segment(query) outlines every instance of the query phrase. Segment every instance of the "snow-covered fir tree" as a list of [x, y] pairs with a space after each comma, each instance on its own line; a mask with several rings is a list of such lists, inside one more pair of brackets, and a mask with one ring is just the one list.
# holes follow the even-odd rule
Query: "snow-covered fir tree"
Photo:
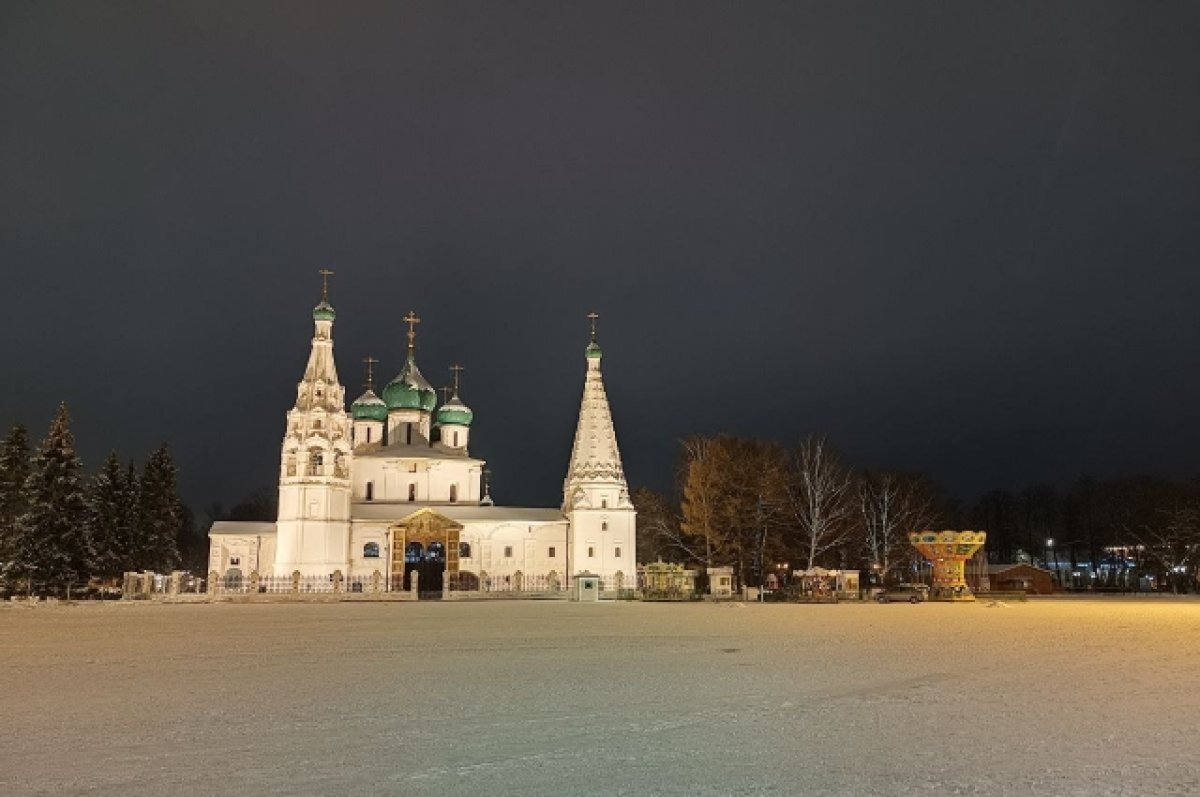
[[11, 556], [16, 539], [17, 521], [26, 509], [25, 483], [29, 475], [31, 454], [28, 433], [22, 425], [16, 423], [8, 433], [0, 450], [0, 576], [2, 576]]
[[60, 407], [40, 450], [33, 459], [25, 484], [27, 507], [18, 520], [10, 565], [10, 577], [26, 581], [32, 590], [53, 589], [69, 582], [85, 579], [89, 553], [86, 532], [86, 511], [80, 461], [75, 451], [66, 403]]
[[15, 424], [5, 438], [0, 454], [0, 579], [10, 580], [16, 576], [13, 564], [17, 549], [18, 533], [18, 521], [27, 508], [25, 485], [30, 469], [31, 453], [27, 431], [21, 424]]
[[146, 463], [138, 486], [135, 555], [135, 568], [168, 572], [179, 562], [178, 537], [183, 521], [182, 501], [178, 495], [176, 469], [167, 447], [163, 445], [152, 453]]
[[91, 554], [89, 569], [92, 576], [114, 577], [123, 572], [129, 562], [134, 512], [134, 493], [125, 470], [115, 452], [109, 454], [101, 469], [87, 485], [87, 528]]

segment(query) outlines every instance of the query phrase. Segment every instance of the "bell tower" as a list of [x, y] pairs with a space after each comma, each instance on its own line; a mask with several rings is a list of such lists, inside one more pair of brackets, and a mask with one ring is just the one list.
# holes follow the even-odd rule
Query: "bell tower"
[[345, 390], [338, 380], [333, 353], [332, 328], [336, 315], [328, 300], [328, 278], [333, 272], [322, 269], [322, 299], [312, 312], [315, 329], [309, 358], [302, 380], [298, 383], [296, 402], [287, 415], [287, 425], [281, 456], [275, 575], [284, 576], [298, 570], [305, 576], [325, 576], [339, 569], [346, 573], [350, 528], [350, 479], [352, 460], [350, 420], [344, 409]]
[[597, 313], [590, 313], [591, 339], [585, 351], [587, 370], [574, 444], [564, 486], [563, 511], [569, 522], [568, 538], [569, 576], [589, 572], [603, 577], [605, 590], [636, 588], [636, 512], [630, 500], [600, 367], [602, 352], [596, 338]]

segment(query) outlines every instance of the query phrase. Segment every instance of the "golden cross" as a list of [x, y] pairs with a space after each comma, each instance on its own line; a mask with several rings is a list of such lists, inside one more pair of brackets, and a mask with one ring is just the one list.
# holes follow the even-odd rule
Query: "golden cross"
[[328, 297], [328, 277], [333, 275], [335, 273], [328, 269], [322, 269], [318, 272], [322, 277], [322, 301], [327, 303]]
[[460, 375], [463, 370], [466, 370], [460, 365], [456, 363], [449, 368], [454, 374], [453, 378], [454, 382], [453, 385], [454, 395], [457, 396], [459, 391], [460, 379]]
[[367, 356], [363, 361], [367, 366], [367, 383], [366, 385], [367, 389], [373, 391], [374, 387], [373, 372], [373, 366], [380, 361], [370, 356]]
[[599, 317], [597, 313], [592, 312], [587, 315], [587, 317], [590, 321], [591, 327], [591, 341], [595, 343], [596, 335], [596, 321]]
[[407, 335], [410, 354], [415, 347], [415, 326], [420, 323], [421, 319], [414, 312], [410, 310], [403, 320], [408, 324], [408, 330]]

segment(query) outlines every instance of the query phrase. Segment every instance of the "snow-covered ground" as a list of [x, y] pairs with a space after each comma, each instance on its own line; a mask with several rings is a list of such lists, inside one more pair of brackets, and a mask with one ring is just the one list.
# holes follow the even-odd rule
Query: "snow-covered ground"
[[207, 795], [600, 795], [604, 794], [1025, 795], [1200, 795], [1200, 601], [1131, 598], [964, 605], [701, 605], [535, 602], [304, 605], [180, 605], [116, 604], [0, 609], [0, 794]]

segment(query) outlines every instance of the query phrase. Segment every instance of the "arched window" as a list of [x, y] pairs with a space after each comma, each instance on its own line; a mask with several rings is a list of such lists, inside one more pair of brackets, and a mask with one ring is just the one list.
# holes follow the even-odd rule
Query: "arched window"
[[363, 548], [363, 558], [379, 558], [380, 554], [380, 548], [378, 543], [374, 542], [367, 542]]
[[412, 444], [412, 423], [406, 425], [406, 443], [410, 445]]
[[365, 487], [365, 501], [373, 501], [374, 486], [373, 481], [367, 481]]
[[457, 502], [457, 484], [451, 484], [449, 488], [449, 502]]
[[410, 482], [408, 492], [408, 501], [413, 503], [416, 499], [416, 484]]
[[309, 469], [310, 475], [322, 475], [323, 465], [323, 453], [317, 450], [310, 452]]
[[601, 504], [601, 508], [607, 508], [608, 505], [607, 498], [602, 498]]
[[608, 525], [607, 521], [602, 521], [602, 531], [607, 531], [608, 529]]
[[459, 555], [460, 559], [467, 559], [471, 558], [471, 545], [467, 542], [459, 542]]
[[459, 447], [459, 432], [454, 430], [453, 435], [453, 444], [452, 442], [453, 447]]

